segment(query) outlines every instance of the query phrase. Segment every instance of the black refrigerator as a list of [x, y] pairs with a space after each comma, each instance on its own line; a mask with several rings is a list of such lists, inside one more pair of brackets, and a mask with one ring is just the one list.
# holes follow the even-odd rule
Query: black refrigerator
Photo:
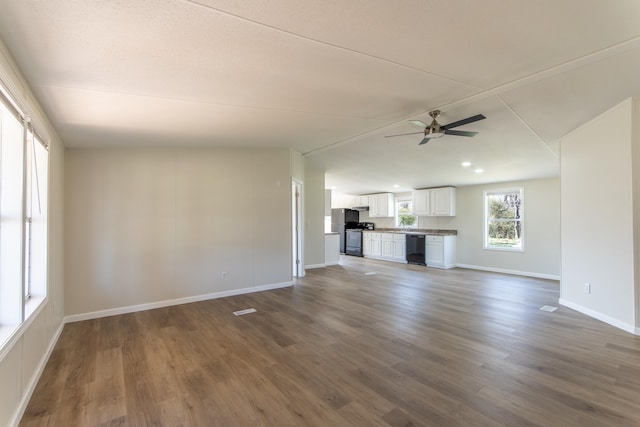
[[335, 232], [339, 233], [340, 239], [340, 253], [346, 253], [346, 230], [356, 228], [359, 221], [359, 212], [351, 209], [331, 209], [331, 232]]

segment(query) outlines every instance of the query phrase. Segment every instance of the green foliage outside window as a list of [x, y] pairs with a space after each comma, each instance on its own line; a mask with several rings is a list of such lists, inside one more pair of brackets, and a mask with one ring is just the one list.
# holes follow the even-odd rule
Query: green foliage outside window
[[522, 199], [520, 191], [512, 191], [503, 193], [487, 195], [487, 224], [488, 228], [487, 243], [487, 247], [520, 248], [522, 239], [522, 220], [521, 213]]
[[411, 227], [415, 226], [417, 221], [417, 217], [413, 214], [412, 201], [402, 201], [396, 203], [397, 211], [397, 225], [400, 227]]

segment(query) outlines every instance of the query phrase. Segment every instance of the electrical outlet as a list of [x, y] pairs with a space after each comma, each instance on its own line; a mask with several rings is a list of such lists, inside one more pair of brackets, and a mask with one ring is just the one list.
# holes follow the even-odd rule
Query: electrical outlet
[[221, 275], [222, 280], [225, 280], [227, 276], [227, 272], [222, 272]]
[[591, 292], [591, 287], [590, 283], [585, 283], [584, 286], [584, 292], [588, 294], [592, 293]]

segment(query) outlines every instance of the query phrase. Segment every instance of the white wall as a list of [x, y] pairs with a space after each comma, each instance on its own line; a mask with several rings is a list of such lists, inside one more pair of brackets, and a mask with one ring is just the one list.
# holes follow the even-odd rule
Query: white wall
[[48, 297], [41, 309], [25, 324], [21, 327], [8, 348], [4, 349], [0, 357], [0, 425], [12, 425], [17, 423], [26, 405], [50, 351], [61, 331], [64, 307], [63, 268], [63, 217], [64, 147], [38, 104], [4, 44], [0, 40], [0, 78], [8, 87], [19, 104], [31, 116], [35, 126], [50, 143], [49, 186], [49, 225], [48, 248], [49, 257], [48, 272]]
[[152, 305], [181, 299], [291, 284], [291, 267], [290, 152], [283, 149], [68, 149], [66, 154], [65, 313], [75, 319], [120, 312], [126, 307]]
[[[461, 187], [457, 187], [457, 216], [450, 218], [438, 218], [437, 228], [457, 230], [457, 264], [461, 266], [514, 273], [546, 278], [560, 278], [560, 187], [558, 178], [543, 179], [520, 181]], [[484, 240], [484, 204], [483, 197], [486, 190], [516, 188], [524, 187], [524, 252], [519, 252], [488, 250], [483, 248]]]
[[[561, 303], [630, 331], [636, 326], [635, 268], [637, 255], [634, 251], [634, 233], [638, 233], [634, 226], [634, 174], [637, 180], [639, 163], [633, 164], [632, 152], [638, 149], [637, 135], [632, 139], [632, 118], [634, 103], [630, 98], [569, 134], [561, 142], [562, 262]], [[585, 293], [584, 283], [591, 283], [591, 294]]]

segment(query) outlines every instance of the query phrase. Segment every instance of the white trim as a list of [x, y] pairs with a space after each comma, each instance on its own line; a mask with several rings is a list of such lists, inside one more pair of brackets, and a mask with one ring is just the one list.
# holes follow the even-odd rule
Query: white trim
[[[525, 208], [524, 186], [520, 186], [518, 187], [512, 187], [491, 189], [483, 191], [483, 249], [488, 250], [496, 250], [510, 252], [525, 252], [525, 236], [526, 234], [525, 229], [526, 225], [524, 212]], [[487, 200], [487, 196], [507, 193], [511, 193], [514, 192], [519, 192], [521, 199], [521, 214], [519, 219], [521, 226], [520, 247], [506, 247], [490, 246], [488, 243], [488, 218], [487, 213], [488, 207]]]
[[310, 269], [324, 268], [325, 267], [328, 265], [336, 265], [334, 264], [329, 264], [321, 263], [323, 264], [318, 264], [306, 265], [304, 268], [305, 270]]
[[579, 305], [571, 302], [565, 299], [559, 298], [558, 302], [562, 305], [569, 308], [606, 323], [610, 325], [635, 335], [640, 335], [640, 328], [638, 328], [633, 325], [626, 323], [614, 318], [609, 316], [585, 307]]
[[43, 299], [37, 299], [37, 307], [27, 316], [23, 322], [17, 325], [12, 325], [0, 328], [1, 330], [8, 329], [8, 333], [2, 333], [2, 337], [4, 337], [5, 341], [0, 340], [0, 362], [2, 362], [6, 356], [16, 343], [16, 342], [20, 340], [25, 331], [27, 330], [49, 301], [48, 297], [44, 297]]
[[64, 327], [64, 323], [61, 323], [58, 329], [51, 340], [46, 352], [41, 359], [39, 364], [34, 374], [31, 378], [25, 392], [22, 396], [20, 403], [11, 421], [10, 421], [9, 426], [16, 427], [18, 426], [23, 416], [29, 402], [41, 376], [55, 346], [56, 345]]
[[70, 323], [80, 321], [100, 318], [148, 310], [165, 307], [190, 303], [250, 293], [289, 287], [293, 285], [292, 281], [259, 286], [234, 290], [217, 292], [206, 294], [169, 300], [160, 301], [130, 306], [123, 307], [65, 316], [64, 323]]
[[560, 280], [560, 276], [542, 273], [528, 272], [489, 267], [463, 264], [457, 264], [457, 268], [462, 268], [469, 269], [485, 271], [524, 276], [544, 279], [555, 280]]
[[[327, 266], [339, 265], [339, 261], [335, 261], [333, 262], [325, 262], [324, 266], [326, 267]], [[306, 268], [308, 268], [307, 266]]]

